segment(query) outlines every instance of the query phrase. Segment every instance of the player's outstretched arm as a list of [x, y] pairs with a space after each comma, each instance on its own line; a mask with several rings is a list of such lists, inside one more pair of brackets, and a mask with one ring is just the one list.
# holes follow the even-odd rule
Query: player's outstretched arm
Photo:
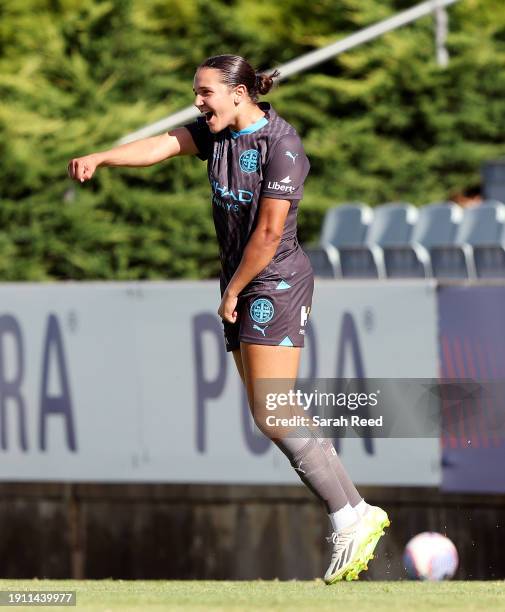
[[183, 127], [160, 135], [139, 140], [107, 150], [72, 159], [68, 165], [68, 173], [71, 178], [82, 182], [91, 179], [97, 168], [101, 166], [115, 166], [138, 167], [150, 166], [166, 159], [179, 155], [196, 154], [198, 150], [191, 135], [187, 129]]

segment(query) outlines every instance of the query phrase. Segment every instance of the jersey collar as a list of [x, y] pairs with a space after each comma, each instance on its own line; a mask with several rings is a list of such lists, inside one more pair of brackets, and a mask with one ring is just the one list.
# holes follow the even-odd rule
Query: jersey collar
[[265, 115], [258, 120], [254, 123], [239, 131], [235, 131], [230, 128], [231, 138], [236, 139], [242, 135], [249, 134], [253, 133], [265, 126], [269, 122]]

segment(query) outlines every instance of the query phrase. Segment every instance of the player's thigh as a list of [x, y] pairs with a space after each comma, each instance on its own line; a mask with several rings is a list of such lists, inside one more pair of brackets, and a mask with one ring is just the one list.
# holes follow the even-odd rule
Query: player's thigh
[[300, 360], [301, 351], [301, 347], [293, 347], [270, 345], [264, 345], [242, 342], [240, 344], [240, 351], [244, 370], [244, 374], [248, 383], [259, 378], [296, 379]]

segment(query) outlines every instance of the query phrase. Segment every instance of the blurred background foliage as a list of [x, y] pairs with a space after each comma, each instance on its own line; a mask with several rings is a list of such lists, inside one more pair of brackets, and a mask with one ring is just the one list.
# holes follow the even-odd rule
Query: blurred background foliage
[[[204, 162], [184, 157], [141, 169], [100, 169], [92, 181], [83, 185], [72, 184], [65, 173], [68, 159], [112, 146], [119, 137], [191, 104], [194, 69], [207, 56], [226, 52], [245, 55], [256, 68], [269, 68], [336, 40], [415, 4], [409, 0], [282, 0], [145, 0], [2, 0], [0, 7], [0, 280], [197, 278], [216, 276], [219, 266]], [[440, 69], [435, 60], [433, 17], [428, 17], [283, 82], [267, 99], [301, 133], [312, 167], [299, 213], [300, 242], [315, 240], [326, 207], [347, 201], [363, 201], [373, 205], [388, 201], [409, 201], [418, 205], [445, 199], [479, 183], [480, 163], [505, 154], [505, 5], [502, 0], [465, 0], [449, 8], [449, 67]]]

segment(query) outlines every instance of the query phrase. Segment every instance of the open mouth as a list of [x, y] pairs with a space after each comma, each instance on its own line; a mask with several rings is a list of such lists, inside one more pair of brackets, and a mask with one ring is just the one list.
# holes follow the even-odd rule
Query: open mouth
[[204, 113], [207, 122], [209, 122], [211, 120], [214, 115], [215, 114], [211, 111], [208, 111]]

